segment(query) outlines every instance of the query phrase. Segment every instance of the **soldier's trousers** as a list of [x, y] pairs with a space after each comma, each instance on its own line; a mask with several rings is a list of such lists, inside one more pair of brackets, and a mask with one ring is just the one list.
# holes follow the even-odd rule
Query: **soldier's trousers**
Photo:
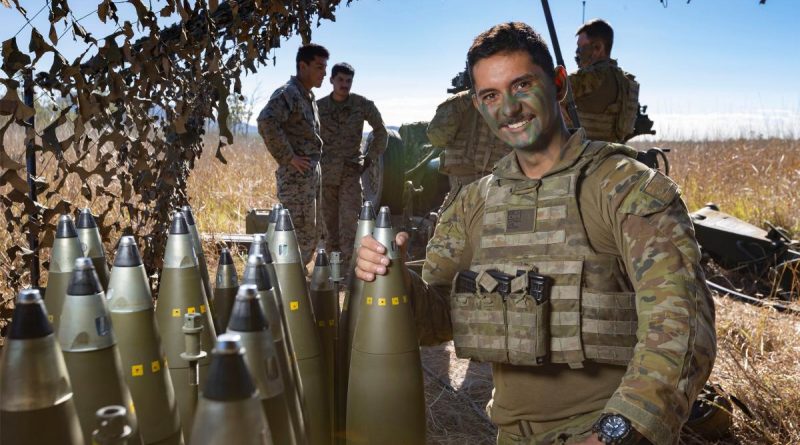
[[317, 221], [317, 198], [319, 191], [320, 175], [319, 164], [312, 162], [312, 168], [302, 173], [298, 172], [292, 165], [279, 166], [276, 172], [276, 178], [278, 198], [285, 208], [289, 210], [295, 230], [303, 264], [307, 265], [312, 259], [318, 238]]
[[497, 445], [567, 445], [581, 442], [592, 434], [592, 426], [601, 417], [602, 409], [568, 419], [562, 422], [549, 422], [545, 424], [533, 422], [520, 421], [518, 425], [511, 427], [502, 427], [498, 429]]
[[343, 264], [348, 265], [353, 252], [354, 239], [360, 210], [363, 200], [363, 193], [360, 182], [360, 169], [359, 164], [344, 162], [343, 163], [323, 166], [321, 194], [321, 211], [325, 228], [325, 243], [327, 252], [340, 251]]

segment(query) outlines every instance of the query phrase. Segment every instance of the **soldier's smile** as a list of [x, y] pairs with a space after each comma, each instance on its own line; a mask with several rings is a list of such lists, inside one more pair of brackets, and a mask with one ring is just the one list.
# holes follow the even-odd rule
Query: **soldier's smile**
[[516, 132], [523, 131], [528, 124], [536, 117], [534, 116], [529, 116], [515, 122], [503, 124], [500, 125], [501, 129], [504, 129], [511, 132]]

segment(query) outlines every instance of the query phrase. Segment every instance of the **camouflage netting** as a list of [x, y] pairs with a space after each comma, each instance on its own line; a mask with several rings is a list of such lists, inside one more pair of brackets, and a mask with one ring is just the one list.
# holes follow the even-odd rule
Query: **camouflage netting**
[[[79, 22], [86, 17], [76, 18], [68, 0], [48, 1], [50, 29], [45, 36], [32, 26], [28, 53], [18, 48], [16, 36], [3, 42], [0, 80], [7, 90], [0, 102], [0, 142], [11, 125], [33, 128], [28, 122], [35, 110], [20, 99], [22, 79], [46, 53], [53, 55], [52, 67], [33, 76], [37, 93], [55, 98], [66, 106], [57, 108], [54, 121], [31, 136], [35, 155], [52, 154], [58, 165], [54, 181], [48, 184], [35, 177], [42, 192], [36, 201], [29, 199], [25, 162], [8, 155], [6, 147], [0, 150], [0, 202], [7, 229], [18, 242], [0, 254], [10, 289], [18, 289], [26, 279], [32, 251], [23, 247], [25, 234], [32, 230], [40, 239], [40, 247], [51, 247], [57, 214], [75, 209], [63, 190], [67, 178], [77, 176], [82, 184], [80, 193], [87, 202], [105, 203], [97, 221], [106, 240], [112, 231], [127, 230], [144, 241], [143, 257], [150, 273], [159, 268], [172, 208], [187, 203], [186, 181], [196, 159], [201, 155], [205, 121], [217, 120], [220, 138], [215, 157], [225, 163], [221, 150], [233, 137], [227, 125], [229, 95], [241, 95], [241, 75], [269, 62], [270, 50], [279, 46], [281, 37], [299, 34], [305, 43], [310, 41], [313, 21], [319, 26], [321, 19], [334, 20], [334, 10], [342, 0], [244, 0], [227, 2], [166, 0], [160, 10], [151, 10], [152, 3], [139, 0], [120, 2], [105, 0], [97, 4], [96, 15], [102, 23], [115, 26], [117, 31], [105, 37], [94, 37]], [[85, 45], [86, 51], [70, 62], [58, 50], [59, 39], [68, 31]], [[121, 20], [120, 4], [132, 8], [131, 20]], [[17, 0], [12, 0], [17, 10], [29, 23], [32, 18]], [[173, 24], [162, 27], [156, 14]], [[10, 0], [0, 0], [8, 8]]]

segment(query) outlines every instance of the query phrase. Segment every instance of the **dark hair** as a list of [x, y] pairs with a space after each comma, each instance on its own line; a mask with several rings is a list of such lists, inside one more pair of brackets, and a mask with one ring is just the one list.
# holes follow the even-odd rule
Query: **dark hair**
[[354, 76], [355, 71], [353, 67], [349, 64], [345, 62], [341, 62], [334, 65], [331, 72], [331, 78], [335, 77], [337, 74], [341, 73], [345, 75]]
[[528, 53], [533, 63], [541, 67], [546, 74], [552, 79], [555, 75], [553, 60], [548, 47], [540, 35], [530, 26], [521, 22], [509, 22], [496, 25], [480, 34], [475, 38], [468, 52], [467, 57], [470, 79], [474, 85], [473, 69], [476, 63], [481, 60], [499, 53], [508, 52], [523, 51]]
[[593, 19], [580, 27], [576, 33], [576, 36], [584, 32], [590, 40], [599, 40], [603, 42], [608, 56], [610, 55], [613, 44], [614, 36], [613, 30], [609, 23], [601, 19]]
[[299, 64], [301, 61], [307, 64], [311, 63], [317, 56], [327, 59], [329, 58], [329, 53], [327, 49], [321, 45], [313, 43], [309, 43], [304, 45], [299, 48], [296, 57], [296, 67], [299, 71]]

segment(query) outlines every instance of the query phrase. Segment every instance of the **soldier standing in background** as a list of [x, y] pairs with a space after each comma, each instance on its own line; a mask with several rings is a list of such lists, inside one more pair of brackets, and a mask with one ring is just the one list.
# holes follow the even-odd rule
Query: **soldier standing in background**
[[[621, 145], [587, 140], [584, 130], [568, 131], [558, 105], [568, 93], [565, 67], [555, 67], [543, 38], [526, 24], [517, 22], [497, 25], [477, 37], [467, 53], [476, 106], [494, 134], [514, 150], [498, 162], [491, 174], [465, 187], [444, 211], [427, 248], [422, 277], [406, 270], [421, 345], [437, 344], [453, 338], [457, 356], [492, 363], [495, 389], [488, 410], [498, 428], [498, 444], [676, 444], [693, 402], [710, 373], [716, 354], [713, 299], [706, 287], [693, 225], [675, 182], [635, 160], [635, 149]], [[356, 275], [367, 282], [387, 272], [386, 248], [369, 236], [364, 238], [358, 252]], [[395, 242], [404, 249], [409, 234], [399, 232]]]
[[[572, 88], [579, 119], [589, 139], [622, 143], [633, 133], [639, 106], [638, 98], [639, 86], [634, 76], [620, 69], [616, 60], [610, 58], [614, 37], [613, 28], [602, 19], [594, 19], [581, 26], [576, 33], [577, 38], [576, 61], [580, 69], [568, 77]], [[569, 114], [564, 113], [567, 120]]]
[[304, 265], [312, 260], [318, 238], [316, 215], [316, 205], [320, 179], [319, 163], [323, 144], [320, 134], [319, 116], [312, 88], [320, 87], [325, 76], [329, 53], [323, 46], [311, 43], [299, 48], [296, 58], [296, 76], [292, 76], [288, 82], [275, 91], [257, 119], [259, 133], [263, 138], [267, 148], [278, 164], [276, 176], [278, 199], [290, 211]]
[[[343, 264], [349, 264], [352, 251], [359, 212], [363, 201], [363, 192], [360, 182], [361, 172], [377, 159], [386, 150], [388, 135], [380, 113], [373, 102], [361, 96], [350, 92], [354, 75], [354, 68], [346, 63], [338, 63], [332, 67], [330, 81], [334, 88], [331, 94], [318, 100], [317, 104], [319, 111], [322, 138], [325, 145], [325, 153], [321, 161], [323, 172], [321, 197], [321, 211], [325, 226], [325, 243], [327, 252], [341, 251]], [[360, 151], [360, 146], [365, 121], [373, 128], [373, 134], [363, 160]]]
[[[453, 82], [455, 88], [447, 91], [457, 93], [448, 98], [437, 107], [436, 113], [427, 128], [427, 135], [431, 145], [445, 149], [440, 156], [440, 172], [448, 176], [450, 187], [450, 191], [443, 201], [442, 209], [454, 199], [461, 188], [491, 172], [494, 164], [512, 149], [495, 136], [472, 104], [471, 86], [467, 80], [465, 85], [456, 85], [458, 78], [470, 79], [467, 75], [459, 75]], [[468, 88], [464, 91], [458, 91], [461, 87]]]

